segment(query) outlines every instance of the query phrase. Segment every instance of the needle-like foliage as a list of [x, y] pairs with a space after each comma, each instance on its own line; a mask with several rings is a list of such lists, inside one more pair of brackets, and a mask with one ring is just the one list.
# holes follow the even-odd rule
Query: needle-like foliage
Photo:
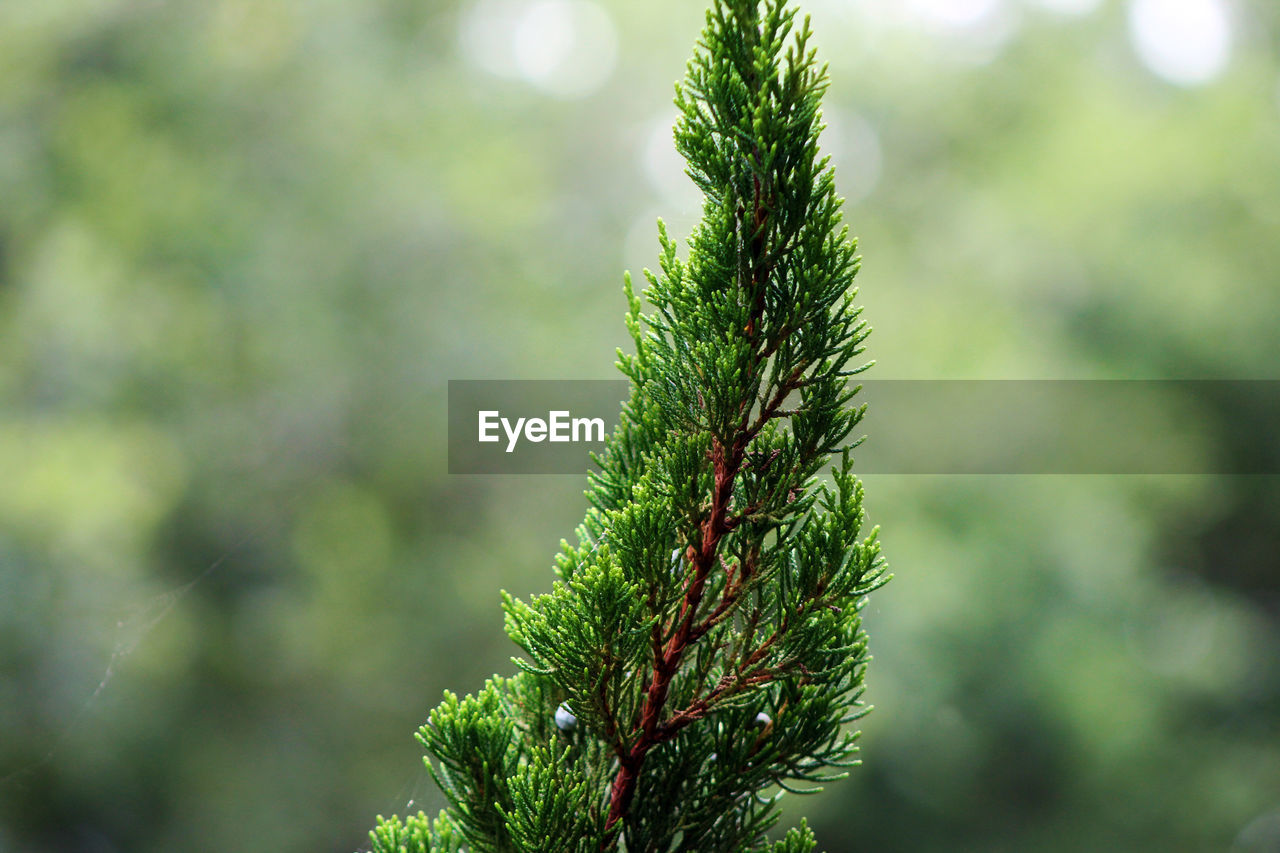
[[887, 580], [875, 532], [863, 536], [863, 489], [851, 471], [852, 435], [863, 414], [850, 381], [869, 331], [853, 301], [858, 258], [842, 218], [832, 170], [819, 150], [820, 102], [828, 80], [810, 45], [810, 30], [785, 0], [716, 0], [675, 101], [681, 112], [674, 139], [706, 201], [685, 262], [661, 225], [659, 272], [646, 271], [648, 312], [626, 282], [634, 354], [620, 354], [620, 368], [631, 381], [632, 392], [591, 480], [588, 515], [557, 559], [553, 591], [526, 602], [504, 595], [507, 632], [524, 653], [514, 678], [494, 678], [474, 697], [447, 696], [418, 734], [450, 806], [439, 819], [379, 820], [373, 850], [492, 853], [812, 851], [814, 838], [804, 825], [774, 843], [767, 840], [781, 791], [808, 791], [843, 775], [852, 762], [868, 652], [858, 613], [867, 594]]

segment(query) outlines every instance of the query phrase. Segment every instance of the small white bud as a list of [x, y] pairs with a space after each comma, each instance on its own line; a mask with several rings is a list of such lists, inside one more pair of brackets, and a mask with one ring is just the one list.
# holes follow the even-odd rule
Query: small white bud
[[554, 717], [555, 723], [560, 730], [566, 732], [571, 732], [575, 730], [577, 726], [577, 718], [571, 711], [567, 703], [562, 703], [557, 709]]
[[755, 716], [754, 725], [761, 728], [769, 726], [772, 722], [772, 718], [765, 712], [760, 712]]

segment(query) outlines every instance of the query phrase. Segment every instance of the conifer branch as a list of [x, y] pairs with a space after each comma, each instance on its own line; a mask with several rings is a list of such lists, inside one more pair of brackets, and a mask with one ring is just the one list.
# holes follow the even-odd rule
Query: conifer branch
[[[847, 383], [869, 331], [852, 299], [859, 259], [841, 219], [832, 173], [817, 144], [826, 76], [786, 0], [713, 0], [704, 31], [677, 94], [676, 143], [707, 202], [683, 262], [661, 222], [659, 272], [645, 271], [650, 314], [625, 279], [633, 354], [619, 353], [619, 367], [632, 381], [632, 395], [592, 477], [589, 511], [572, 546], [564, 542], [552, 591], [525, 603], [503, 593], [508, 633], [524, 652], [515, 678], [491, 680], [477, 696], [447, 697], [419, 733], [450, 807], [438, 820], [382, 821], [375, 833], [375, 848], [484, 853], [610, 853], [623, 847], [631, 853], [795, 853], [814, 849], [805, 827], [772, 845], [763, 837], [777, 819], [775, 790], [803, 791], [844, 774], [856, 747], [846, 724], [859, 717], [867, 655], [859, 614], [865, 596], [887, 580], [875, 531], [863, 538], [862, 488], [852, 473], [850, 436], [864, 414]], [[834, 460], [830, 486], [817, 476]]]
[[638, 729], [634, 736], [634, 744], [620, 765], [611, 787], [609, 814], [605, 822], [606, 837], [602, 841], [601, 850], [609, 849], [617, 825], [627, 814], [647, 754], [654, 747], [669, 740], [692, 719], [684, 712], [686, 719], [673, 726], [681, 714], [668, 721], [662, 721], [672, 679], [680, 668], [687, 647], [695, 639], [695, 621], [709, 575], [718, 557], [718, 549], [723, 535], [729, 531], [727, 513], [745, 445], [745, 438], [736, 438], [728, 455], [713, 438], [711, 455], [714, 473], [714, 487], [710, 512], [703, 526], [699, 547], [689, 546], [689, 558], [694, 567], [694, 575], [686, 586], [679, 614], [679, 628], [655, 657]]

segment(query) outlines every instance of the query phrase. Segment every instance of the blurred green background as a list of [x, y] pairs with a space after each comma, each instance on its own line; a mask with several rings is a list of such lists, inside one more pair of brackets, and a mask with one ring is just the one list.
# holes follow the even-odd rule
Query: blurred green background
[[[489, 673], [511, 671], [497, 590], [524, 595], [549, 588], [551, 555], [585, 510], [582, 477], [449, 477], [445, 471], [445, 381], [452, 378], [612, 378], [613, 347], [624, 344], [620, 271], [654, 264], [658, 214], [683, 236], [699, 210], [670, 143], [671, 93], [702, 22], [701, 2], [596, 0], [6, 0], [0, 4], [0, 851], [353, 851], [378, 814], [440, 808], [411, 735], [444, 688], [473, 691]], [[832, 64], [825, 139], [866, 261], [860, 280], [878, 378], [1280, 378], [1280, 6], [1261, 0], [810, 0], [819, 48]], [[866, 485], [897, 580], [876, 594], [866, 616], [874, 653], [861, 769], [817, 798], [789, 800], [789, 818], [809, 814], [827, 851], [1280, 851], [1280, 479], [1273, 477], [875, 477]], [[1248, 400], [1176, 400], [1203, 429], [1200, 453], [1234, 459], [1234, 430], [1275, 431], [1275, 423], [1223, 423]]]

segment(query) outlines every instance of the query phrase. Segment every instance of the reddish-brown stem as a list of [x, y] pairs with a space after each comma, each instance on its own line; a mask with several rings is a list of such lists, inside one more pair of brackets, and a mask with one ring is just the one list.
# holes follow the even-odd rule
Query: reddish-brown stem
[[713, 441], [712, 457], [714, 480], [711, 510], [702, 527], [699, 545], [689, 547], [687, 556], [695, 570], [685, 590], [674, 632], [664, 645], [661, 626], [655, 625], [652, 641], [655, 664], [647, 682], [636, 738], [629, 750], [619, 748], [619, 768], [611, 786], [610, 807], [602, 850], [609, 846], [621, 820], [627, 815], [648, 751], [674, 737], [682, 728], [704, 716], [715, 702], [732, 692], [772, 680], [776, 674], [767, 667], [752, 671], [778, 639], [783, 626], [752, 652], [734, 677], [726, 675], [713, 690], [667, 720], [662, 720], [670, 687], [688, 646], [702, 637], [732, 609], [752, 569], [744, 565], [738, 578], [729, 578], [717, 607], [700, 622], [697, 617], [711, 570], [716, 563], [721, 539], [741, 522], [743, 515], [728, 515], [734, 480], [741, 468], [748, 443], [775, 414], [803, 371], [798, 368], [765, 404], [755, 422], [748, 422], [749, 408], [743, 411], [743, 419], [732, 446], [726, 450], [718, 441]]
[[739, 441], [726, 450], [717, 442], [713, 442], [712, 458], [714, 477], [711, 511], [702, 525], [700, 540], [696, 547], [690, 545], [689, 556], [695, 570], [685, 590], [674, 633], [663, 646], [655, 633], [655, 660], [642, 707], [637, 736], [631, 748], [619, 757], [619, 769], [611, 786], [610, 811], [606, 823], [607, 838], [611, 839], [616, 826], [628, 811], [645, 757], [653, 747], [670, 738], [662, 724], [662, 718], [672, 680], [679, 669], [685, 651], [691, 641], [696, 618], [711, 570], [716, 563], [719, 544], [728, 530], [727, 520], [734, 479], [741, 465], [746, 441]]
[[[728, 514], [735, 480], [741, 468], [748, 443], [782, 403], [782, 396], [768, 403], [761, 415], [761, 423], [751, 425], [752, 400], [746, 399], [740, 404], [739, 423], [728, 448], [719, 437], [712, 440], [713, 489], [710, 511], [701, 526], [701, 536], [696, 546], [690, 544], [687, 554], [694, 571], [685, 589], [674, 631], [664, 645], [661, 628], [656, 625], [652, 639], [654, 664], [648, 679], [638, 724], [630, 749], [619, 749], [619, 768], [611, 785], [609, 810], [601, 850], [608, 850], [629, 809], [647, 752], [671, 738], [688, 723], [701, 717], [722, 692], [720, 685], [707, 696], [667, 721], [663, 720], [669, 691], [687, 648], [704, 634], [710, 624], [697, 618], [710, 574], [718, 560], [720, 543], [739, 521]], [[750, 227], [749, 256], [752, 260], [746, 287], [752, 298], [751, 313], [743, 330], [755, 349], [750, 369], [753, 374], [765, 360], [759, 338], [765, 311], [765, 291], [769, 270], [765, 255], [766, 229], [768, 221], [767, 192], [758, 175], [753, 177], [753, 201], [750, 224], [739, 222], [739, 228]], [[740, 577], [736, 583], [728, 580], [717, 611], [720, 616], [727, 608], [723, 598], [736, 595], [736, 587], [746, 579]], [[749, 676], [751, 684], [768, 678], [762, 671]], [[734, 683], [743, 684], [741, 671]]]

